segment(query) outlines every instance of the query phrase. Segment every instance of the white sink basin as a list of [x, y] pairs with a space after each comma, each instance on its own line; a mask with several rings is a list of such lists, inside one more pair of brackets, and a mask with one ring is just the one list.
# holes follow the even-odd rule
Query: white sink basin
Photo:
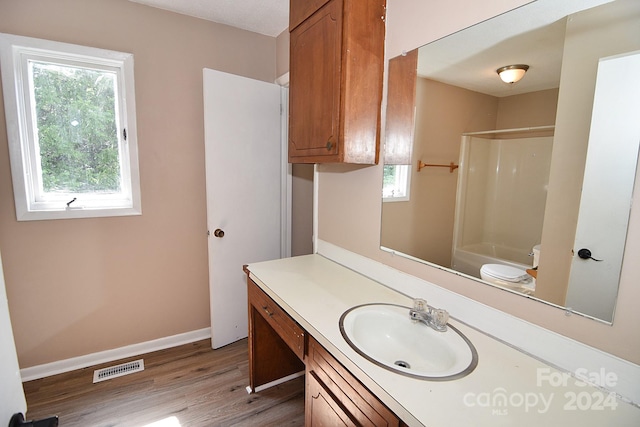
[[390, 304], [367, 304], [350, 308], [341, 316], [340, 327], [343, 337], [356, 352], [377, 365], [404, 375], [436, 381], [457, 379], [469, 374], [476, 367], [478, 359], [476, 350], [467, 338], [449, 323], [445, 332], [439, 332], [421, 322], [415, 322], [410, 319], [408, 307]]

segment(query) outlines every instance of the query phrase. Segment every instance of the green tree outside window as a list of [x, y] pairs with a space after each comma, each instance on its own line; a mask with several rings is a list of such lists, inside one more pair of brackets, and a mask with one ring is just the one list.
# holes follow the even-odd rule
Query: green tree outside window
[[115, 95], [116, 75], [107, 71], [87, 69], [40, 62], [31, 62], [37, 124], [39, 153], [42, 172], [42, 190], [46, 193], [54, 192], [77, 193], [106, 193], [119, 192], [121, 188], [121, 177], [116, 117], [116, 99]]

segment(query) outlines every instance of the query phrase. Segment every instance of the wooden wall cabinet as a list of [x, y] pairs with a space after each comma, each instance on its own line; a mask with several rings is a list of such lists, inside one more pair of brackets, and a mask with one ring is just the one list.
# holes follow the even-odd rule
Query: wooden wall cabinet
[[290, 163], [336, 163], [377, 164], [379, 155], [381, 106], [383, 79], [386, 0], [290, 0], [290, 52], [289, 133], [288, 154]]

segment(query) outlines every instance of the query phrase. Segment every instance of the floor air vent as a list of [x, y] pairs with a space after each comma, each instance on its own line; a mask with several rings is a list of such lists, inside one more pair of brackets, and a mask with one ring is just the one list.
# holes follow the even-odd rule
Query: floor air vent
[[139, 359], [139, 360], [131, 362], [97, 370], [94, 371], [93, 383], [95, 383], [114, 378], [145, 370], [144, 369], [144, 363], [143, 359]]

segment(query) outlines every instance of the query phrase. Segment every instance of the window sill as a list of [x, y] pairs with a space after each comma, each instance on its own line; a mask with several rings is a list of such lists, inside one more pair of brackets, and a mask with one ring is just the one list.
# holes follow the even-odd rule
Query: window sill
[[27, 211], [17, 212], [17, 221], [23, 221], [48, 220], [93, 218], [107, 217], [130, 216], [137, 216], [142, 215], [141, 208], [93, 208], [75, 208], [55, 210]]

